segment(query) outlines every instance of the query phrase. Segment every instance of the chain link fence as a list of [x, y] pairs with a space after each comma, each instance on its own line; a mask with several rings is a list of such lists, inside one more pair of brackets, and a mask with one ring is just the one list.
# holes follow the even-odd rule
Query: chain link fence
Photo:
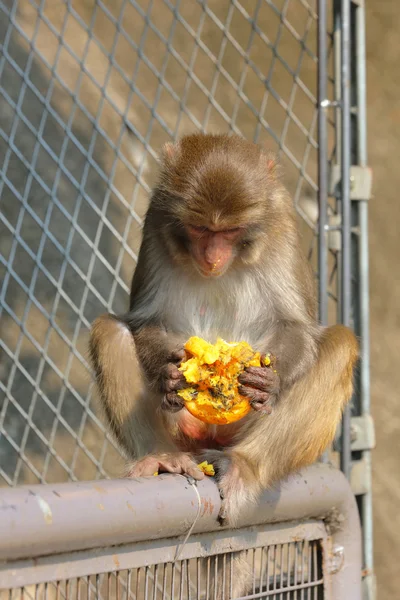
[[[315, 237], [317, 174], [317, 21], [315, 0], [174, 0], [41, 0], [0, 0], [0, 371], [0, 479], [3, 485], [101, 478], [119, 474], [123, 460], [98, 415], [87, 357], [88, 328], [92, 320], [104, 311], [123, 312], [128, 304], [128, 290], [140, 242], [140, 231], [157, 165], [157, 151], [163, 143], [192, 131], [234, 131], [279, 153], [285, 177], [298, 211], [305, 246], [316, 269]], [[330, 254], [331, 285], [331, 320], [336, 320], [336, 254]], [[329, 146], [334, 152], [335, 124], [329, 120]], [[334, 79], [328, 78], [329, 93], [333, 95]]]

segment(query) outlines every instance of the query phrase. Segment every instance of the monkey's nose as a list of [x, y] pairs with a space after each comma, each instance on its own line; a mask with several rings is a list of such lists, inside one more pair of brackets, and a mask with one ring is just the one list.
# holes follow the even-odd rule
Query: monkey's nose
[[216, 262], [210, 263], [211, 268], [214, 272], [215, 268], [216, 270], [221, 261], [220, 257]]

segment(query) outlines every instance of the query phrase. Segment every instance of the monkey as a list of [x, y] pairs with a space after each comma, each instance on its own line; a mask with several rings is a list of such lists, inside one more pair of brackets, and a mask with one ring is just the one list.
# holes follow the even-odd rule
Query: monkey
[[[352, 331], [341, 325], [324, 327], [318, 323], [315, 286], [309, 261], [302, 252], [294, 205], [284, 185], [276, 158], [256, 144], [231, 134], [191, 134], [162, 147], [159, 178], [153, 190], [143, 226], [143, 236], [131, 287], [129, 311], [122, 315], [102, 314], [92, 325], [89, 344], [90, 355], [107, 421], [113, 433], [130, 460], [127, 476], [152, 476], [155, 471], [186, 474], [200, 481], [204, 476], [196, 464], [205, 459], [214, 465], [222, 500], [220, 519], [233, 527], [245, 505], [256, 502], [262, 491], [317, 460], [333, 439], [344, 407], [353, 393], [353, 372], [358, 356], [358, 343]], [[249, 399], [252, 409], [242, 420], [226, 425], [207, 425], [189, 414], [177, 392], [187, 384], [178, 366], [186, 357], [184, 342], [195, 334], [214, 344], [218, 336], [230, 342], [245, 341], [262, 354], [270, 353], [276, 357], [276, 369], [249, 367], [239, 376], [240, 394]]]

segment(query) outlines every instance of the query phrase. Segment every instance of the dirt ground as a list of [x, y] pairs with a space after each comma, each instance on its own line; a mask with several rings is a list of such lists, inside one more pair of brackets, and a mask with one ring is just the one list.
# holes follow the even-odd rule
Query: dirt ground
[[[122, 126], [121, 112], [155, 150], [169, 138], [146, 104], [158, 98], [157, 113], [170, 129], [179, 133], [195, 128], [185, 114], [178, 120], [179, 104], [173, 92], [184, 99], [195, 118], [213, 130], [226, 130], [226, 123], [200, 88], [212, 89], [219, 106], [229, 115], [236, 113], [236, 124], [247, 137], [254, 137], [258, 121], [244, 103], [239, 103], [231, 85], [225, 78], [214, 79], [214, 66], [201, 50], [191, 65], [200, 85], [186, 89], [186, 74], [175, 58], [163, 64], [165, 46], [150, 32], [143, 51], [163, 73], [170, 90], [165, 91], [149, 68], [137, 63], [137, 53], [125, 42], [113, 47], [115, 28], [110, 17], [101, 12], [92, 26], [103, 47], [88, 41], [82, 22], [90, 23], [93, 0], [72, 1], [76, 15], [62, 31], [74, 54], [60, 50], [57, 34], [63, 29], [65, 4], [57, 0], [44, 3], [46, 21], [36, 30], [37, 6], [24, 0], [18, 2], [18, 21], [22, 30], [5, 39], [7, 20], [0, 11], [0, 38], [6, 41], [9, 55], [47, 99], [47, 121], [42, 120], [43, 105], [24, 85], [18, 70], [6, 63], [0, 81], [8, 96], [0, 96], [0, 125], [29, 163], [33, 161], [42, 183], [32, 182], [24, 162], [13, 152], [5, 168], [6, 142], [0, 137], [0, 163], [11, 183], [2, 190], [2, 210], [12, 228], [0, 224], [0, 252], [13, 266], [19, 282], [11, 277], [4, 298], [14, 316], [5, 310], [0, 323], [0, 334], [10, 353], [0, 351], [0, 380], [10, 382], [7, 390], [0, 388], [0, 422], [6, 435], [0, 436], [0, 472], [3, 484], [99, 477], [118, 471], [119, 457], [106, 440], [92, 401], [85, 357], [88, 323], [106, 308], [117, 312], [124, 306], [139, 239], [139, 221], [144, 212], [156, 162], [151, 152], [141, 168], [142, 147]], [[371, 336], [372, 401], [378, 442], [373, 457], [375, 551], [379, 598], [391, 600], [399, 597], [400, 517], [400, 409], [395, 390], [400, 388], [400, 370], [397, 363], [400, 352], [400, 243], [396, 225], [400, 220], [400, 170], [397, 163], [400, 155], [400, 41], [400, 5], [398, 0], [366, 0], [367, 16], [368, 112], [369, 162], [374, 172], [374, 196], [370, 204]], [[309, 183], [296, 178], [299, 172], [286, 160], [287, 180], [296, 198], [309, 194], [316, 174], [316, 151], [303, 131], [292, 122], [285, 128], [286, 112], [272, 95], [264, 107], [264, 85], [249, 71], [242, 88], [273, 129], [268, 133], [261, 128], [260, 141], [276, 148], [275, 136], [285, 136], [287, 146], [299, 161], [309, 151], [306, 173]], [[293, 81], [277, 60], [269, 82], [307, 128], [313, 130], [313, 103], [300, 89], [292, 98]], [[273, 39], [279, 39], [280, 54], [295, 69], [301, 47], [287, 32], [276, 13], [265, 4], [258, 16], [259, 27]], [[289, 7], [287, 17], [304, 36], [310, 18], [301, 1], [275, 0], [277, 8]], [[232, 81], [240, 82], [244, 62], [231, 43], [226, 46], [222, 66]], [[173, 39], [174, 48], [187, 63], [192, 59], [193, 37], [178, 24]], [[216, 56], [220, 52], [221, 34], [214, 21], [207, 17], [200, 39]], [[251, 58], [262, 73], [276, 59], [259, 38], [252, 46]], [[133, 12], [125, 14], [124, 27], [139, 44], [146, 22]], [[315, 94], [315, 63], [305, 54], [298, 75]], [[237, 12], [232, 17], [231, 32], [244, 48], [250, 31]], [[195, 30], [202, 17], [198, 2], [181, 3], [181, 11]], [[40, 253], [42, 267], [38, 270], [26, 249], [12, 247], [14, 226], [34, 254]], [[154, 11], [151, 17], [166, 37], [171, 29], [171, 12]], [[144, 97], [132, 100], [122, 72], [134, 78]], [[228, 14], [229, 1], [209, 2], [216, 16], [224, 21]], [[12, 129], [16, 109], [9, 106], [14, 100], [29, 122]], [[121, 199], [130, 199], [134, 186], [136, 218], [127, 222], [129, 210]], [[30, 125], [39, 130], [49, 150], [39, 152]], [[106, 54], [112, 51], [121, 70], [107, 70]], [[122, 2], [105, 0], [111, 15], [118, 16]], [[27, 210], [22, 221], [19, 201], [28, 188]], [[43, 58], [30, 61], [29, 39]], [[46, 224], [47, 238], [42, 237], [42, 226], [29, 214], [29, 208]], [[85, 150], [99, 168], [86, 169]], [[129, 163], [139, 170], [140, 186], [135, 186], [136, 174], [125, 165]], [[126, 233], [123, 254], [115, 234]], [[63, 86], [52, 82], [52, 68], [63, 80]], [[65, 130], [74, 135], [75, 143], [64, 144]], [[90, 115], [95, 116], [103, 134], [96, 134]], [[253, 12], [257, 2], [242, 0], [242, 5]], [[315, 28], [311, 27], [307, 43], [315, 46]], [[31, 299], [32, 293], [48, 313], [43, 314]], [[15, 317], [25, 321], [24, 333], [14, 322]], [[110, 143], [119, 148], [120, 159], [116, 161]], [[0, 281], [5, 280], [7, 271], [0, 262]], [[94, 257], [93, 248], [104, 256], [108, 264]], [[112, 173], [112, 187], [106, 184], [104, 174]], [[56, 195], [61, 205], [53, 207], [50, 194]], [[108, 85], [109, 95], [103, 98], [100, 86]], [[107, 226], [102, 228], [100, 214], [107, 216]], [[65, 169], [61, 169], [54, 157], [61, 156]], [[87, 71], [82, 75], [79, 60], [84, 60]], [[59, 248], [69, 247], [68, 261]], [[138, 2], [147, 10], [148, 0]], [[58, 121], [50, 109], [62, 118]]]

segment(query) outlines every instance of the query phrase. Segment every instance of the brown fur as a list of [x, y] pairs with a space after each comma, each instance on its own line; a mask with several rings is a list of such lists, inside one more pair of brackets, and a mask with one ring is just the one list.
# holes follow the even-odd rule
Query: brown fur
[[[351, 331], [341, 326], [322, 328], [315, 320], [316, 299], [310, 267], [301, 251], [292, 203], [279, 179], [274, 161], [258, 147], [235, 136], [193, 135], [166, 147], [159, 181], [154, 191], [146, 218], [142, 246], [133, 280], [129, 313], [118, 318], [108, 315], [99, 318], [92, 328], [91, 353], [106, 414], [114, 434], [133, 461], [132, 474], [146, 473], [156, 466], [166, 471], [190, 473], [201, 479], [193, 464], [204, 457], [214, 464], [223, 500], [221, 516], [234, 525], [244, 504], [257, 500], [262, 489], [315, 461], [332, 441], [344, 407], [351, 397], [353, 369], [358, 355], [357, 341]], [[276, 355], [279, 378], [265, 382], [265, 389], [258, 393], [271, 415], [253, 411], [239, 422], [229, 426], [206, 426], [190, 416], [182, 406], [176, 392], [182, 383], [176, 368], [185, 341], [191, 335], [199, 335], [213, 341], [217, 334], [230, 341], [245, 339], [261, 352], [271, 352]], [[227, 272], [215, 281], [204, 280], [195, 268], [191, 237], [186, 234], [188, 225], [201, 225], [214, 231], [240, 227], [244, 234], [232, 244], [232, 261]], [[255, 385], [256, 378], [245, 375], [247, 386]]]

